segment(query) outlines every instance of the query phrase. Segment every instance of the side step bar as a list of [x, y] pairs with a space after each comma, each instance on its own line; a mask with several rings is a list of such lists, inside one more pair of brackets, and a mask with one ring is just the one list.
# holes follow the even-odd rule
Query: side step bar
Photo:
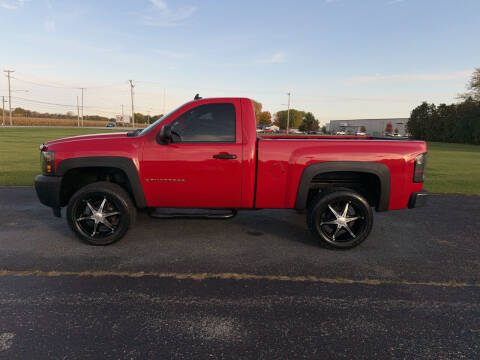
[[191, 218], [196, 219], [200, 218], [207, 219], [231, 219], [237, 215], [237, 209], [195, 209], [173, 208], [151, 208], [147, 211], [152, 218], [162, 219], [181, 218]]

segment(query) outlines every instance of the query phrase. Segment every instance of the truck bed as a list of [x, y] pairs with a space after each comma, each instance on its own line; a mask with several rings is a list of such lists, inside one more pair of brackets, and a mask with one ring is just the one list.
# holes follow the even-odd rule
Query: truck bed
[[275, 135], [262, 135], [264, 134], [258, 136], [263, 139], [282, 139], [286, 140], [290, 139], [325, 140], [333, 139], [348, 140], [398, 140], [404, 140], [402, 141], [411, 140], [406, 137], [381, 137], [367, 136], [345, 135], [285, 135], [281, 134]]
[[392, 141], [388, 139], [375, 139], [371, 137], [343, 136], [263, 136], [258, 139], [258, 164], [255, 208], [294, 208], [298, 186], [302, 173], [306, 167], [312, 164], [322, 162], [374, 162], [381, 163], [387, 166], [390, 172], [391, 186], [391, 195], [389, 203], [389, 209], [399, 209], [406, 208], [410, 193], [421, 190], [422, 184], [412, 182], [414, 158], [420, 153], [426, 152], [426, 144], [421, 141]]

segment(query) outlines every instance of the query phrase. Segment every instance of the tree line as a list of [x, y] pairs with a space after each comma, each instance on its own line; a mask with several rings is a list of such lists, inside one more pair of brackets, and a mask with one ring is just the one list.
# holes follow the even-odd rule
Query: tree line
[[[273, 115], [268, 111], [262, 111], [263, 105], [259, 102], [253, 100], [256, 120], [257, 124], [271, 125], [275, 125], [284, 131], [287, 127], [287, 118], [289, 117], [288, 126], [291, 129], [298, 129], [301, 131], [317, 131], [319, 128], [319, 122], [311, 112], [307, 112], [295, 109], [291, 109], [288, 117], [288, 110], [279, 111]], [[20, 107], [16, 107], [12, 112], [12, 116], [17, 117], [47, 118], [54, 119], [77, 119], [77, 114], [71, 111], [64, 113], [44, 113], [30, 110]], [[135, 113], [135, 122], [139, 124], [150, 124], [163, 117], [163, 114], [153, 115], [152, 116], [141, 113]], [[98, 115], [84, 115], [85, 120], [109, 121], [116, 122], [115, 118]], [[326, 133], [325, 127], [322, 127], [322, 131]], [[0, 107], [0, 117], [2, 114], [2, 110]], [[4, 113], [8, 114], [7, 109]]]
[[422, 140], [459, 143], [480, 144], [480, 68], [476, 68], [467, 87], [468, 91], [458, 96], [464, 101], [457, 103], [448, 105], [444, 104], [437, 105], [424, 102], [413, 110], [407, 124], [407, 130], [411, 137]]
[[[298, 129], [301, 131], [317, 131], [319, 128], [319, 122], [311, 112], [307, 112], [291, 108], [288, 115], [288, 110], [279, 111], [275, 114], [273, 120], [271, 113], [267, 111], [262, 111], [262, 104], [254, 100], [253, 101], [256, 119], [257, 124], [271, 125], [275, 125], [284, 131], [287, 127], [287, 121], [289, 129]], [[321, 129], [326, 132], [324, 128]]]

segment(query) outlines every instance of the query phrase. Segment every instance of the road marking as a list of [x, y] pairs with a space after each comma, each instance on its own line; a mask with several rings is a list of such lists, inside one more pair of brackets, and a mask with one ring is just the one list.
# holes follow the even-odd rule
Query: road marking
[[102, 271], [53, 271], [31, 270], [22, 271], [16, 270], [0, 270], [0, 276], [17, 276], [21, 277], [25, 276], [52, 277], [68, 276], [79, 277], [102, 277], [109, 276], [135, 278], [147, 277], [166, 278], [170, 278], [182, 280], [196, 280], [198, 281], [212, 279], [243, 280], [267, 280], [297, 282], [327, 283], [332, 284], [355, 284], [378, 285], [412, 285], [442, 287], [480, 287], [480, 283], [472, 283], [452, 281], [444, 282], [420, 282], [404, 280], [372, 279], [329, 278], [313, 276], [295, 276], [273, 275], [263, 275], [243, 273], [175, 273], [153, 272]]

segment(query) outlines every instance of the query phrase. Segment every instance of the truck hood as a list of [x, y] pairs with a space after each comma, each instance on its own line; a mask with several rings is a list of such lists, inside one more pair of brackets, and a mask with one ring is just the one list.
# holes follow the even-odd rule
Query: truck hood
[[100, 140], [109, 140], [117, 138], [123, 138], [127, 137], [127, 132], [119, 132], [117, 133], [94, 134], [88, 135], [83, 135], [70, 137], [49, 141], [44, 143], [45, 146], [57, 145], [59, 144], [75, 142], [81, 141]]

